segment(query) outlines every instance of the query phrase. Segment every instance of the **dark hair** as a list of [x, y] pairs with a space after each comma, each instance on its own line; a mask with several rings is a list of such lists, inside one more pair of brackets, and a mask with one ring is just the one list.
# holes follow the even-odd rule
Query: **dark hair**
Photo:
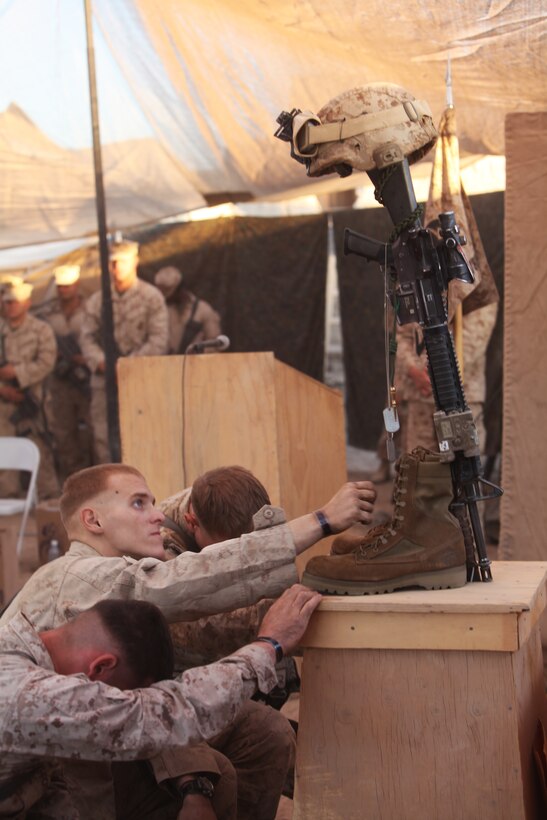
[[228, 466], [211, 470], [198, 477], [192, 485], [191, 501], [195, 514], [204, 528], [213, 536], [223, 540], [237, 537], [253, 530], [253, 515], [270, 502], [267, 491], [260, 481], [246, 468], [239, 466]]
[[155, 682], [172, 678], [174, 673], [174, 650], [170, 630], [164, 615], [156, 605], [148, 602], [136, 600], [107, 599], [97, 602], [89, 611], [97, 611], [104, 626], [115, 641], [139, 685], [143, 685], [145, 681], [151, 679]]
[[105, 463], [83, 469], [69, 476], [64, 483], [59, 505], [61, 517], [65, 527], [73, 515], [80, 507], [108, 488], [108, 481], [111, 475], [129, 474], [144, 478], [139, 470], [131, 466], [117, 463]]

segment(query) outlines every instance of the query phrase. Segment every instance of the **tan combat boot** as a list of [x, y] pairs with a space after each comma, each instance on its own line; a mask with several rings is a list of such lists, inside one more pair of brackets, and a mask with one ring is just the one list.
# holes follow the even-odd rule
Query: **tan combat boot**
[[439, 453], [432, 452], [422, 447], [418, 447], [410, 454], [403, 454], [397, 461], [394, 466], [396, 478], [393, 493], [394, 512], [392, 516], [385, 514], [387, 519], [366, 530], [360, 525], [349, 529], [339, 534], [332, 543], [330, 553], [334, 555], [343, 555], [354, 551], [359, 548], [363, 547], [369, 542], [382, 535], [387, 534], [396, 527], [396, 522], [401, 517], [398, 508], [400, 504], [405, 505], [403, 496], [406, 492], [406, 479], [403, 483], [399, 479], [399, 468], [410, 455], [421, 460], [439, 462], [441, 458]]
[[369, 532], [352, 552], [314, 557], [308, 562], [301, 583], [319, 591], [340, 594], [368, 594], [390, 592], [407, 586], [418, 586], [426, 589], [459, 587], [465, 585], [467, 577], [465, 549], [462, 532], [457, 520], [449, 511], [453, 493], [450, 465], [440, 461], [440, 456], [419, 447], [411, 453], [403, 455], [399, 461], [395, 495], [395, 508], [392, 520], [388, 524]]

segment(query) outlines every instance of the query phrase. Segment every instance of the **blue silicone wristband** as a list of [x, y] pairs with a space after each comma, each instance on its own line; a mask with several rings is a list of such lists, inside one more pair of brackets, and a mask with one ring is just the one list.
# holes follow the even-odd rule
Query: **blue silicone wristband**
[[327, 519], [324, 514], [320, 511], [316, 511], [315, 515], [321, 527], [324, 536], [329, 536], [333, 534], [331, 527]]

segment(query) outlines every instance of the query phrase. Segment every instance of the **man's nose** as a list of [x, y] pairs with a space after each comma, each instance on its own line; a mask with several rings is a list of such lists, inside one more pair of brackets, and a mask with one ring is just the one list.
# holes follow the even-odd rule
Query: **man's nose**
[[165, 516], [163, 512], [158, 508], [154, 507], [152, 511], [152, 519], [154, 522], [163, 523]]

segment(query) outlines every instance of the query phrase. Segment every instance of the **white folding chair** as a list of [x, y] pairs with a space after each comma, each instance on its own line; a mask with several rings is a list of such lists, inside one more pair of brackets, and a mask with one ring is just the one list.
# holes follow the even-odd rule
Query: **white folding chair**
[[22, 513], [22, 517], [16, 547], [16, 554], [20, 559], [29, 512], [37, 504], [36, 483], [40, 460], [40, 451], [36, 444], [29, 439], [22, 437], [6, 437], [0, 436], [0, 470], [14, 470], [30, 472], [30, 480], [25, 499], [0, 498], [0, 516], [8, 516]]

